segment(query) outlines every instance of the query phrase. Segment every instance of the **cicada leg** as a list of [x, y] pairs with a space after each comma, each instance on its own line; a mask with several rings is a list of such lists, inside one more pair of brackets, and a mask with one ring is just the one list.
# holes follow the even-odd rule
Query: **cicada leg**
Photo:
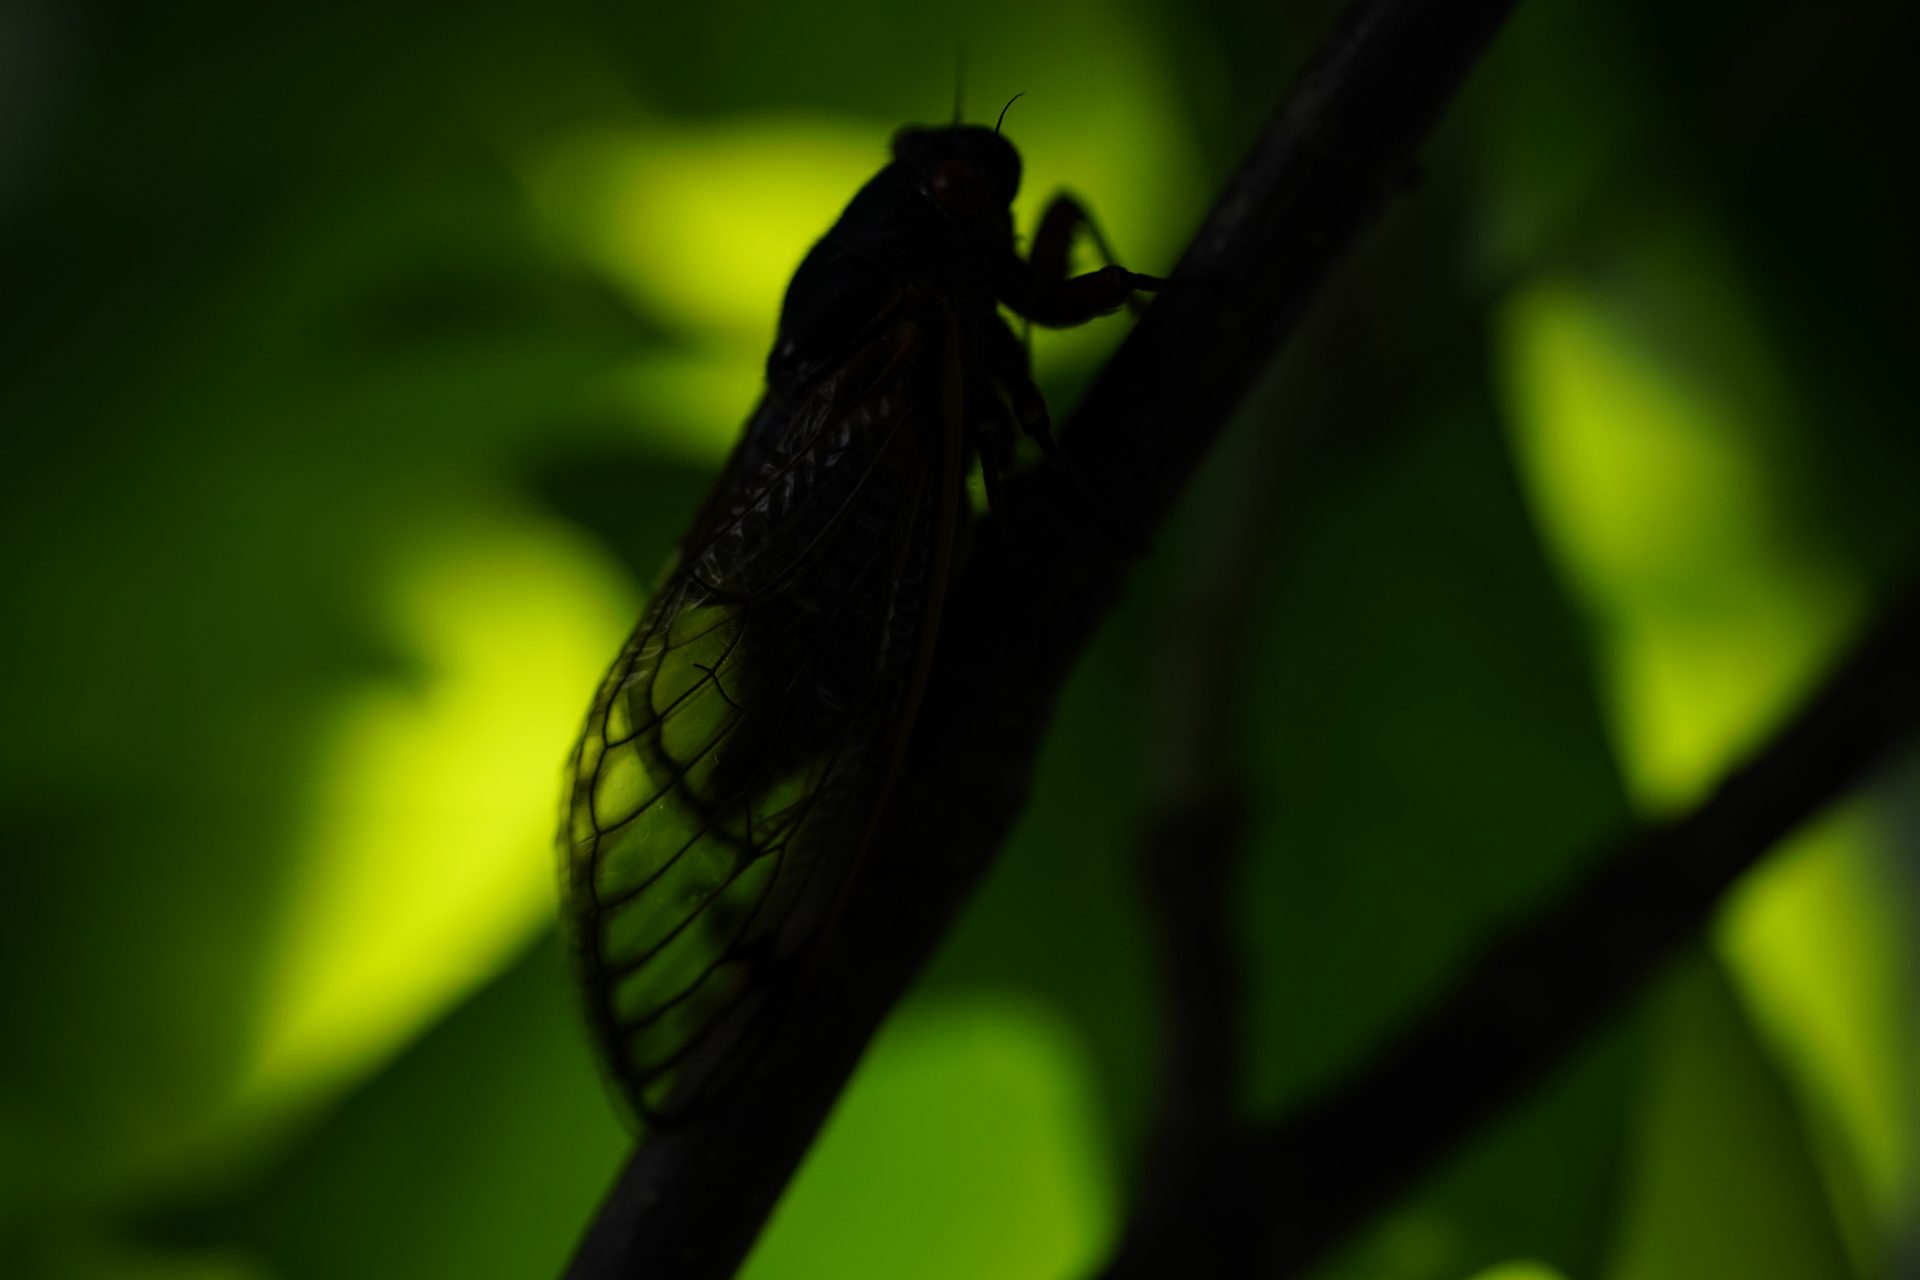
[[[1073, 197], [1062, 192], [1050, 202], [1035, 233], [1027, 260], [1020, 265], [1017, 282], [1008, 280], [1001, 299], [1017, 313], [1047, 327], [1071, 327], [1118, 309], [1140, 292], [1152, 292], [1164, 287], [1167, 281], [1121, 268], [1087, 210]], [[1085, 231], [1108, 264], [1095, 271], [1071, 276], [1070, 255], [1074, 238]]]

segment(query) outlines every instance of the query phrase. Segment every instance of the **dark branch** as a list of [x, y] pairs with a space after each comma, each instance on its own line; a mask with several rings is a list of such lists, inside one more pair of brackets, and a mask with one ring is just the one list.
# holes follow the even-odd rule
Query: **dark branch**
[[1298, 1275], [1396, 1198], [1503, 1107], [1517, 1100], [1643, 985], [1681, 943], [1701, 928], [1728, 889], [1786, 835], [1852, 786], [1907, 735], [1920, 714], [1920, 586], [1916, 581], [1784, 729], [1689, 815], [1641, 836], [1550, 909], [1483, 956], [1445, 1000], [1369, 1066], [1252, 1143], [1236, 1164], [1246, 1202], [1274, 1211], [1233, 1215], [1228, 1236], [1205, 1188], [1195, 1184], [1182, 1208], [1160, 1216], [1170, 1227], [1155, 1233], [1137, 1229], [1106, 1274], [1108, 1278], [1192, 1273], [1196, 1256], [1212, 1260], [1202, 1274]]
[[[1034, 757], [1065, 676], [1118, 595], [1126, 565], [1120, 557], [1087, 555], [1087, 542], [1049, 523], [1066, 501], [1015, 503], [1029, 517], [1011, 539], [983, 539], [955, 588], [936, 666], [890, 816], [846, 905], [817, 971], [734, 1102], [707, 1117], [652, 1137], [638, 1149], [588, 1233], [570, 1274], [580, 1280], [650, 1275], [697, 1279], [730, 1275], [743, 1258], [871, 1036], [927, 960], [1022, 807]], [[1330, 268], [1401, 185], [1420, 141], [1514, 0], [1358, 0], [1333, 32], [1221, 196], [1174, 275], [1188, 285], [1159, 297], [1107, 366], [1063, 435], [1081, 470], [1145, 545], [1239, 400], [1303, 312]]]

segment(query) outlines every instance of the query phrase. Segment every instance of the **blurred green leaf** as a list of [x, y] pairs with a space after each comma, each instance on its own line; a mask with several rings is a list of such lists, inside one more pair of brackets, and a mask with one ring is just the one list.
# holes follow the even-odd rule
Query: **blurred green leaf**
[[[1836, 554], [1829, 529], [1810, 518], [1809, 476], [1799, 465], [1812, 424], [1772, 353], [1774, 342], [1742, 288], [1743, 273], [1683, 203], [1640, 233], [1606, 277], [1538, 281], [1509, 302], [1504, 320], [1505, 356], [1518, 447], [1546, 530], [1572, 584], [1599, 623], [1601, 670], [1612, 692], [1612, 732], [1642, 807], [1661, 812], [1693, 800], [1772, 727], [1833, 658], [1860, 611], [1861, 569]], [[1885, 888], [1897, 875], [1873, 825], [1855, 820], [1802, 833], [1734, 897], [1720, 924], [1725, 953], [1811, 1115], [1828, 1128], [1822, 1163], [1829, 1195], [1861, 1258], [1873, 1258], [1918, 1191], [1915, 1134], [1920, 1098], [1910, 1068], [1917, 1013], [1874, 976], [1902, 971], [1903, 944], [1920, 915]]]
[[1083, 1053], [1057, 1017], [1023, 1000], [974, 997], [910, 1001], [878, 1039], [742, 1273], [749, 1280], [832, 1275], [854, 1278], [894, 1276], [1044, 1278], [1085, 1273], [1096, 1261], [1113, 1228], [1116, 1187], [1099, 1151]]
[[287, 1280], [324, 1276], [403, 1277], [445, 1274], [481, 1278], [557, 1274], [570, 1254], [592, 1205], [617, 1171], [627, 1145], [590, 1057], [561, 948], [550, 935], [309, 1131], [290, 1151], [219, 1204], [176, 1215], [161, 1231], [186, 1245], [213, 1236], [258, 1258], [267, 1274]]
[[1659, 1003], [1660, 1050], [1652, 1057], [1616, 1255], [1607, 1273], [1621, 1280], [1673, 1280], [1712, 1275], [1735, 1275], [1762, 1280], [1820, 1280], [1858, 1275], [1835, 1229], [1788, 1092], [1737, 1006], [1735, 995], [1716, 966], [1696, 958], [1670, 979]]

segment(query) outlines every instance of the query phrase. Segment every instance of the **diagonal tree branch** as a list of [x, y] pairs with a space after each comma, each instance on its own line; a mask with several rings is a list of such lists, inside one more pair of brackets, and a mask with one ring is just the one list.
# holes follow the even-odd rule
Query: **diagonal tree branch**
[[[1013, 538], [983, 540], [954, 589], [940, 653], [890, 813], [816, 972], [734, 1103], [692, 1123], [652, 1135], [633, 1155], [588, 1232], [569, 1274], [581, 1280], [634, 1276], [725, 1277], [739, 1265], [875, 1030], [921, 969], [1022, 807], [1034, 758], [1065, 676], [1122, 589], [1126, 556], [1087, 554], [1088, 534], [1063, 527], [1049, 477], [1035, 478], [1041, 500], [1018, 502]], [[1514, 0], [1356, 0], [1302, 75], [1211, 212], [1174, 276], [1191, 285], [1158, 298], [1096, 381], [1062, 437], [1135, 546], [1146, 544], [1237, 403], [1307, 306], [1331, 267], [1404, 182], [1414, 151]]]
[[1107, 1280], [1173, 1274], [1290, 1276], [1300, 1274], [1404, 1191], [1499, 1110], [1517, 1100], [1650, 979], [1679, 945], [1700, 929], [1735, 882], [1796, 827], [1838, 797], [1908, 737], [1920, 712], [1920, 579], [1873, 626], [1794, 718], [1689, 814], [1637, 837], [1548, 909], [1484, 954], [1447, 997], [1363, 1070], [1229, 1155], [1238, 1200], [1261, 1211], [1222, 1215], [1210, 1182], [1191, 1183], [1186, 1199], [1150, 1219], [1138, 1219], [1105, 1275]]

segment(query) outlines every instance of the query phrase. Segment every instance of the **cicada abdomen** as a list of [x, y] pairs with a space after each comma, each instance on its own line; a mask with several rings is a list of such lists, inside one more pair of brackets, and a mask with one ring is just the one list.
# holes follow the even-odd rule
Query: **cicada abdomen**
[[565, 910], [591, 1022], [610, 1073], [643, 1123], [662, 1124], [723, 1098], [750, 1066], [838, 907], [883, 811], [930, 663], [962, 518], [965, 471], [977, 451], [993, 490], [1017, 427], [1045, 440], [1046, 412], [998, 303], [1045, 324], [1071, 324], [1114, 309], [1153, 280], [1114, 268], [1069, 278], [1066, 243], [1085, 219], [1075, 204], [1056, 201], [1027, 261], [1015, 252], [1009, 205], [1019, 181], [1018, 153], [993, 130], [960, 126], [901, 131], [893, 156], [804, 261], [787, 293], [762, 403], [597, 696], [573, 759], [563, 847]]

